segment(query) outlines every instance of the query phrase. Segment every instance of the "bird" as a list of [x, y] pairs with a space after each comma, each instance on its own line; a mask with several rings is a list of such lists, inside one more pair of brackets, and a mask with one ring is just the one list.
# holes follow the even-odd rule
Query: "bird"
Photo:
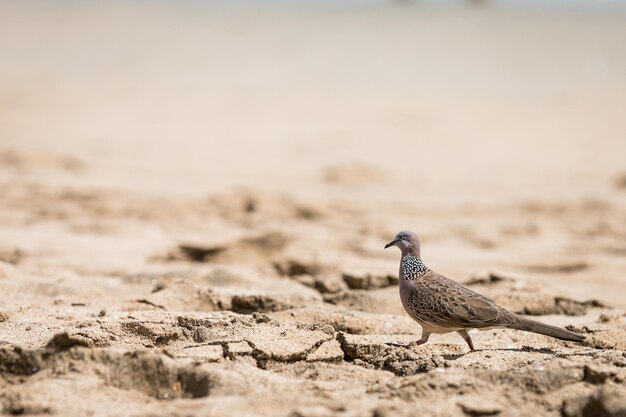
[[580, 342], [586, 339], [583, 335], [558, 327], [531, 320], [507, 310], [488, 298], [463, 286], [459, 283], [435, 272], [426, 266], [420, 256], [420, 241], [415, 233], [408, 231], [400, 231], [384, 248], [395, 246], [401, 250], [401, 258], [399, 272], [399, 291], [402, 304], [408, 315], [422, 327], [422, 338], [407, 345], [392, 343], [388, 345], [407, 347], [425, 344], [432, 333], [439, 334], [457, 332], [465, 341], [469, 347], [470, 351], [474, 351], [474, 344], [467, 330], [474, 329], [484, 330], [498, 328], [507, 328], [542, 334], [562, 340]]

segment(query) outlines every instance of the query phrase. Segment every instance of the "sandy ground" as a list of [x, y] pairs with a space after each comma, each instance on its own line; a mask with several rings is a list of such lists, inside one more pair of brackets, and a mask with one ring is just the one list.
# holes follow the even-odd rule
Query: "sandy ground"
[[[6, 414], [92, 415], [347, 416], [590, 416], [625, 415], [626, 341], [626, 17], [625, 13], [549, 11], [373, 3], [297, 7], [278, 4], [254, 7], [171, 3], [1, 2], [0, 7], [0, 359], [0, 410]], [[423, 259], [432, 269], [465, 283], [515, 312], [581, 332], [588, 337], [581, 345], [505, 329], [471, 333], [478, 350], [470, 353], [459, 335], [432, 336], [427, 345], [406, 350], [384, 344], [419, 339], [420, 328], [403, 313], [397, 292], [398, 251], [381, 249], [402, 228], [421, 235]]]

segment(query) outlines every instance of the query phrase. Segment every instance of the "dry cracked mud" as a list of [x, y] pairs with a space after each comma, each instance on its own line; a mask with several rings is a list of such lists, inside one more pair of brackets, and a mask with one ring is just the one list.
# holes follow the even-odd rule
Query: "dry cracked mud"
[[[378, 254], [384, 241], [376, 236], [365, 254], [340, 244], [352, 237], [349, 229], [335, 230], [336, 223], [356, 219], [354, 211], [330, 210], [312, 223], [284, 206], [284, 197], [265, 196], [266, 204], [257, 203], [245, 229], [220, 211], [227, 202], [240, 197], [236, 194], [216, 195], [222, 206], [207, 206], [198, 201], [160, 201], [160, 215], [145, 217], [154, 203], [147, 197], [108, 192], [97, 211], [92, 205], [95, 197], [77, 197], [78, 191], [57, 193], [40, 186], [26, 205], [21, 194], [29, 191], [24, 184], [7, 185], [9, 192], [2, 195], [4, 228], [8, 230], [16, 224], [32, 233], [55, 224], [56, 232], [51, 242], [9, 246], [0, 262], [0, 282], [4, 294], [0, 327], [0, 404], [4, 414], [91, 415], [203, 415], [371, 416], [422, 415], [482, 416], [562, 415], [566, 416], [623, 415], [626, 372], [626, 324], [623, 310], [595, 299], [573, 299], [543, 285], [541, 279], [509, 266], [508, 272], [473, 273], [459, 279], [512, 310], [587, 334], [586, 342], [578, 344], [507, 330], [492, 330], [473, 334], [478, 349], [470, 353], [457, 335], [433, 336], [427, 345], [406, 349], [388, 343], [407, 343], [418, 338], [420, 330], [400, 309], [395, 274], [398, 254]], [[194, 244], [165, 236], [151, 244], [150, 230], [194, 229], [193, 219], [221, 219], [235, 231], [223, 239], [194, 231]], [[80, 230], [80, 236], [89, 238], [94, 250], [85, 251], [72, 222], [106, 222], [113, 230]], [[141, 254], [103, 247], [119, 236], [142, 246]], [[112, 264], [93, 258], [102, 249], [117, 257]], [[166, 216], [164, 212], [184, 205], [186, 216]], [[322, 244], [324, 234], [336, 233], [338, 245]], [[122, 231], [131, 222], [138, 222], [131, 237]], [[560, 269], [549, 273], [574, 274], [580, 270]], [[276, 216], [282, 224], [267, 225]], [[94, 189], [82, 195], [98, 195]], [[123, 403], [123, 409], [110, 406]]]
[[[626, 417], [626, 117], [626, 25], [620, 13], [528, 13], [507, 9], [505, 3], [438, 7], [425, 2], [342, 2], [341, 8], [310, 0], [301, 10], [283, 1], [260, 2], [248, 10], [241, 2], [113, 2], [0, 2], [0, 361], [0, 414], [49, 416], [472, 417], [477, 416]], [[399, 252], [382, 248], [401, 228], [420, 234], [424, 262], [434, 270], [466, 284], [517, 313], [587, 335], [580, 345], [508, 329], [471, 333], [477, 350], [470, 353], [458, 334], [432, 335], [426, 345], [408, 348], [392, 346], [420, 339], [420, 327], [403, 312], [397, 291]]]

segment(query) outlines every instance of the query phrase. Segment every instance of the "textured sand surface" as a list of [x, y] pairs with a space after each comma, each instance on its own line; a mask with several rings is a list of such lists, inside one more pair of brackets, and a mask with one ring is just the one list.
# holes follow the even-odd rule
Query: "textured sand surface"
[[[622, 416], [626, 414], [626, 118], [626, 16], [619, 14], [542, 13], [466, 7], [447, 9], [398, 5], [326, 8], [168, 6], [141, 2], [103, 6], [88, 2], [53, 6], [20, 2], [0, 4], [0, 161], [0, 410], [6, 414], [125, 416], [171, 415], [262, 416]], [[587, 335], [581, 345], [505, 329], [471, 333], [478, 351], [470, 353], [459, 335], [433, 335], [427, 345], [405, 350], [385, 344], [419, 339], [420, 329], [402, 310], [397, 290], [398, 251], [381, 249], [402, 228], [421, 234], [423, 260], [433, 269], [466, 284], [515, 312]]]

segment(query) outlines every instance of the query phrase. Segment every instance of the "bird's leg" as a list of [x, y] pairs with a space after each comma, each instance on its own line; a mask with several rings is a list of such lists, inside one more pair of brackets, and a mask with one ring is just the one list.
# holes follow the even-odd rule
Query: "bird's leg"
[[388, 342], [385, 344], [392, 346], [398, 347], [409, 348], [413, 345], [421, 345], [426, 343], [431, 333], [430, 332], [422, 331], [422, 336], [420, 340], [415, 341], [408, 344], [402, 344], [390, 342]]
[[431, 333], [424, 330], [422, 330], [422, 336], [420, 340], [413, 342], [416, 345], [420, 345], [425, 344], [428, 340]]
[[468, 345], [470, 349], [470, 351], [474, 351], [475, 350], [472, 339], [466, 330], [461, 330], [457, 332], [460, 336], [461, 335]]

